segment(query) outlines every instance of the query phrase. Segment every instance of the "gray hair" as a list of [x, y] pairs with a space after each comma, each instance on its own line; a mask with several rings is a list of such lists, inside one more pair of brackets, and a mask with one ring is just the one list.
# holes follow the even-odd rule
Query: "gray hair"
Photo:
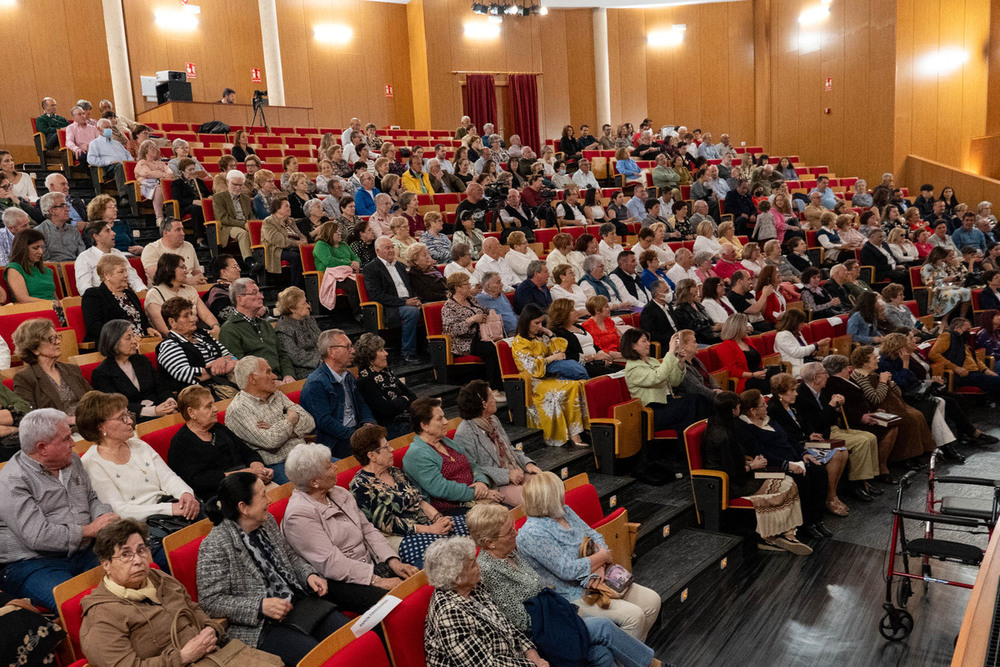
[[305, 492], [309, 489], [309, 485], [312, 480], [322, 475], [328, 468], [331, 458], [331, 452], [329, 448], [321, 444], [302, 443], [295, 446], [287, 456], [285, 463], [285, 473], [288, 478], [298, 490]]
[[977, 206], [977, 210], [980, 211], [987, 207], [992, 207], [992, 203], [989, 201], [981, 201]]
[[334, 338], [341, 335], [346, 336], [346, 333], [340, 329], [327, 329], [319, 334], [317, 344], [321, 358], [326, 358], [328, 349], [333, 343]]
[[53, 185], [57, 177], [64, 176], [59, 172], [53, 172], [48, 175], [45, 179], [44, 183], [47, 190], [52, 190], [54, 189]]
[[316, 198], [312, 198], [307, 201], [303, 204], [303, 212], [307, 218], [309, 217], [314, 207], [322, 205], [322, 201]]
[[160, 228], [161, 236], [165, 234], [171, 230], [173, 223], [177, 222], [181, 222], [179, 219], [168, 216], [163, 218], [162, 222], [160, 224]]
[[124, 335], [131, 330], [132, 325], [129, 321], [122, 319], [114, 319], [105, 323], [101, 330], [99, 337], [98, 348], [99, 352], [106, 358], [111, 359], [116, 357], [118, 345]]
[[607, 222], [600, 225], [599, 230], [599, 234], [602, 238], [607, 235], [616, 231], [616, 226], [612, 223]]
[[232, 169], [226, 173], [226, 178], [227, 182], [232, 183], [241, 183], [245, 182], [246, 178], [244, 173], [236, 169]]
[[16, 224], [21, 219], [28, 219], [30, 223], [30, 216], [22, 209], [15, 207], [9, 207], [3, 211], [1, 220], [4, 226], [9, 228]]
[[545, 262], [542, 260], [532, 260], [527, 266], [526, 271], [526, 275], [527, 279], [531, 279], [537, 274], [541, 272], [546, 266]]
[[665, 292], [669, 290], [669, 285], [663, 280], [657, 280], [650, 286], [649, 290], [652, 297], [654, 298], [659, 295], [660, 292]]
[[379, 193], [381, 194], [376, 195], [374, 201], [376, 205], [382, 201], [388, 200], [391, 204], [392, 199], [388, 194], [384, 193]]
[[843, 371], [850, 363], [847, 356], [836, 354], [823, 357], [822, 364], [823, 366], [830, 375], [835, 375]]
[[376, 357], [378, 352], [385, 348], [385, 341], [379, 336], [373, 333], [367, 332], [360, 336], [358, 340], [354, 343], [355, 347], [355, 353], [354, 360], [356, 365], [360, 369], [370, 366]]
[[436, 589], [445, 590], [455, 590], [456, 583], [469, 559], [475, 558], [476, 550], [475, 544], [470, 537], [454, 537], [435, 541], [427, 549], [424, 556], [424, 568], [429, 584]]
[[171, 143], [172, 150], [176, 152], [178, 148], [188, 146], [189, 148], [189, 144], [186, 140], [179, 138], [176, 139]]
[[603, 265], [603, 259], [598, 255], [589, 255], [583, 260], [582, 267], [585, 273], [591, 274], [598, 265]]
[[105, 127], [111, 128], [112, 126], [111, 120], [106, 118], [102, 118], [97, 121], [96, 126], [102, 129]]
[[822, 363], [817, 361], [804, 363], [800, 371], [800, 376], [803, 382], [810, 385], [824, 368]]
[[263, 358], [251, 355], [247, 355], [238, 361], [235, 366], [234, 373], [237, 386], [242, 390], [246, 387], [250, 376], [258, 371], [259, 364], [262, 360], [265, 364], [269, 363]]
[[230, 299], [234, 306], [236, 305], [237, 299], [240, 296], [244, 295], [248, 290], [250, 285], [257, 285], [251, 278], [239, 278], [232, 283], [229, 289], [229, 293]]
[[499, 277], [499, 272], [487, 271], [481, 275], [480, 284], [485, 286], [491, 280], [495, 277]]
[[22, 419], [19, 425], [19, 437], [22, 453], [30, 455], [35, 452], [38, 443], [51, 440], [55, 435], [60, 425], [68, 425], [68, 416], [62, 411], [52, 408], [40, 408], [28, 412]]
[[58, 199], [60, 199], [64, 202], [66, 197], [63, 193], [57, 192], [49, 192], [42, 196], [39, 202], [39, 207], [44, 217], [48, 218], [51, 209], [59, 204]]
[[696, 266], [701, 264], [707, 261], [711, 261], [715, 255], [709, 251], [701, 251], [694, 255], [694, 262]]

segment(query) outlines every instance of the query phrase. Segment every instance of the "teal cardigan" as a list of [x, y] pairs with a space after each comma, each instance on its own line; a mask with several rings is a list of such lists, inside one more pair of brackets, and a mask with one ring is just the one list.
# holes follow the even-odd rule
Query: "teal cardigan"
[[[443, 460], [440, 454], [419, 436], [415, 436], [403, 459], [403, 470], [415, 480], [428, 497], [455, 502], [469, 502], [474, 500], [474, 491], [472, 487], [444, 478], [441, 473]], [[470, 461], [474, 481], [489, 484], [489, 479], [480, 467]], [[448, 438], [443, 438], [443, 443], [464, 456], [466, 451], [460, 444]]]

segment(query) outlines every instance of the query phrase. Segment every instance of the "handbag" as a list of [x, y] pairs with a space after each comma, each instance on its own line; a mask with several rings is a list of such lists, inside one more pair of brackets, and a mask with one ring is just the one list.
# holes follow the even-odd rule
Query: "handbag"
[[[237, 639], [227, 638], [223, 644], [225, 636], [224, 629], [220, 624], [210, 620], [206, 625], [215, 629], [219, 642], [217, 650], [190, 664], [203, 667], [219, 667], [238, 664], [242, 667], [270, 667], [283, 665], [282, 660], [276, 656], [249, 646]], [[171, 631], [171, 646], [179, 652], [183, 647], [179, 637], [179, 621], [183, 618], [187, 618], [192, 626], [200, 631], [204, 629], [199, 623], [197, 618], [189, 608], [185, 607], [177, 611], [172, 622]]]
[[[604, 576], [593, 573], [584, 585], [582, 599], [588, 605], [592, 606], [596, 604], [602, 609], [609, 609], [611, 600], [622, 599], [634, 581], [633, 575], [621, 565], [617, 564], [606, 565]], [[597, 547], [592, 537], [588, 536], [583, 540], [579, 549], [579, 557], [583, 558], [592, 555], [597, 552]]]
[[502, 319], [498, 313], [494, 310], [490, 310], [485, 321], [479, 325], [480, 329], [480, 339], [484, 342], [495, 342], [500, 340], [504, 337], [503, 323]]
[[550, 588], [545, 588], [539, 593], [523, 602], [531, 622], [531, 639], [542, 656], [554, 667], [568, 667], [586, 664], [590, 646], [590, 636], [586, 625], [578, 613], [577, 607]]
[[306, 635], [311, 635], [316, 626], [329, 614], [336, 611], [336, 606], [327, 600], [316, 596], [298, 596], [293, 599], [292, 609], [282, 620], [280, 625], [293, 628]]

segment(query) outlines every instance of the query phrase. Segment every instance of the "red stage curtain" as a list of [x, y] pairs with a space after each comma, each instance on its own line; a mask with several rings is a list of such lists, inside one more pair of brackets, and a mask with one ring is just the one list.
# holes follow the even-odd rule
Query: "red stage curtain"
[[469, 74], [466, 78], [466, 84], [463, 90], [463, 98], [464, 114], [469, 116], [481, 135], [483, 131], [483, 126], [487, 123], [497, 124], [497, 107], [494, 77], [488, 74]]
[[524, 146], [530, 146], [537, 154], [541, 154], [541, 145], [539, 133], [538, 98], [536, 80], [536, 75], [526, 74], [511, 74], [509, 77], [510, 95], [515, 133], [519, 135]]

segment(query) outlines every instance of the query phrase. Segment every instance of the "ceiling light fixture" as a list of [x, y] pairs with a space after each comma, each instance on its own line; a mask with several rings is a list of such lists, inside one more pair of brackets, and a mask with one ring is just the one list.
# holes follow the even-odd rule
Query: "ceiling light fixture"
[[514, 17], [527, 17], [539, 15], [543, 16], [548, 14], [548, 8], [541, 6], [541, 0], [492, 0], [488, 2], [474, 1], [471, 6], [473, 14], [495, 17], [509, 16]]

